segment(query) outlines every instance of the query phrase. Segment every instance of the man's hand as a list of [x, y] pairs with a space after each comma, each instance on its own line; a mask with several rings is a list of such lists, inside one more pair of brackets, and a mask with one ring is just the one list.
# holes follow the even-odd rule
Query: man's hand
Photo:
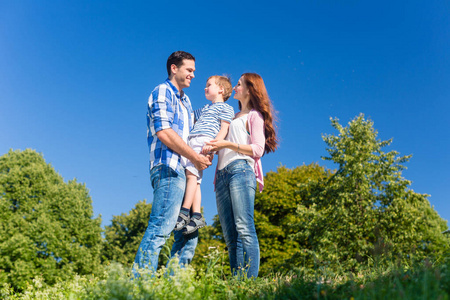
[[173, 129], [164, 129], [156, 133], [159, 139], [168, 147], [179, 154], [189, 159], [194, 165], [198, 170], [203, 170], [210, 166], [211, 164], [210, 160], [206, 157], [197, 153], [189, 147]]
[[211, 163], [213, 161], [214, 155], [216, 153], [212, 152], [206, 155], [207, 157], [210, 161]]
[[201, 155], [198, 154], [195, 160], [191, 160], [191, 161], [197, 169], [201, 171], [202, 170], [206, 169], [208, 167], [212, 164], [210, 160], [207, 156]]
[[209, 146], [205, 145], [205, 147], [204, 145], [201, 151], [201, 154], [205, 156], [209, 159], [209, 160], [211, 163], [214, 157], [215, 152], [211, 151], [211, 146]]

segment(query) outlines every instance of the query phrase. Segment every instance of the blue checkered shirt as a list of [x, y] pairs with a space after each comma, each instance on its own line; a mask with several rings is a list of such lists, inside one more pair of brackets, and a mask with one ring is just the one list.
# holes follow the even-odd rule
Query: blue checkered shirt
[[183, 139], [184, 117], [181, 105], [182, 102], [188, 113], [189, 123], [189, 132], [192, 128], [193, 124], [192, 115], [193, 113], [191, 103], [188, 96], [185, 93], [182, 97], [177, 89], [168, 78], [165, 82], [157, 86], [152, 92], [148, 101], [147, 126], [147, 139], [149, 148], [150, 162], [150, 170], [155, 166], [162, 164], [166, 165], [175, 170], [181, 166], [181, 155], [172, 150], [159, 140], [156, 134], [158, 131], [171, 128]]

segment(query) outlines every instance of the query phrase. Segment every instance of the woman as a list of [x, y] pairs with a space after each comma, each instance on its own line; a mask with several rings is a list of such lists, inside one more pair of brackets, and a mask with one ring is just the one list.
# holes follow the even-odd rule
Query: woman
[[258, 180], [260, 192], [263, 187], [263, 176], [260, 158], [266, 153], [272, 152], [276, 149], [278, 144], [273, 123], [272, 106], [262, 79], [258, 74], [250, 73], [244, 73], [234, 88], [234, 98], [238, 100], [240, 112], [236, 114], [230, 125], [228, 134], [226, 139], [221, 141], [213, 140], [209, 143], [214, 151], [220, 150], [217, 170], [215, 179], [216, 201], [220, 221], [229, 253], [230, 266], [234, 275], [244, 273], [249, 278], [258, 276], [260, 256], [259, 251], [259, 246], [254, 223], [254, 205], [256, 186]]

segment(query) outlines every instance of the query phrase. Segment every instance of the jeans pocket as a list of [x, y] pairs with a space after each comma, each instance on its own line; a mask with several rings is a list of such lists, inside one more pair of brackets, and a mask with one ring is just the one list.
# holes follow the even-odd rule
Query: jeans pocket
[[177, 183], [178, 187], [184, 189], [185, 181], [184, 168], [181, 174], [166, 165], [161, 164], [154, 167], [150, 172], [150, 178], [153, 189], [159, 188], [163, 186], [169, 185], [173, 182]]
[[164, 168], [166, 166], [162, 165], [158, 165], [154, 167], [153, 167], [150, 172], [150, 177], [152, 188], [155, 189], [159, 186], [162, 177], [163, 179], [164, 177], [163, 173], [165, 172]]
[[240, 163], [234, 166], [230, 172], [231, 178], [230, 176], [230, 181], [238, 182], [238, 185], [242, 187], [246, 187], [252, 189], [252, 190], [256, 190], [256, 179], [254, 171], [248, 163], [248, 162], [244, 161], [244, 163]]
[[247, 186], [248, 187], [254, 190], [256, 190], [256, 177], [254, 172], [250, 165], [248, 163], [244, 166], [244, 170], [242, 172], [244, 175], [244, 179]]

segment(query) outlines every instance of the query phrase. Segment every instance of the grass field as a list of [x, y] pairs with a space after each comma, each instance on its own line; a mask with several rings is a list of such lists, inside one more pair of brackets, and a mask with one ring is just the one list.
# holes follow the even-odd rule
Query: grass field
[[205, 270], [195, 270], [191, 267], [179, 268], [176, 260], [153, 275], [145, 274], [139, 279], [131, 279], [129, 269], [117, 264], [112, 264], [106, 268], [103, 276], [77, 276], [73, 280], [59, 283], [51, 287], [44, 286], [39, 278], [30, 283], [25, 292], [18, 294], [6, 285], [1, 288], [0, 293], [1, 299], [253, 299], [407, 299], [449, 299], [450, 291], [450, 259], [447, 257], [438, 262], [424, 261], [413, 266], [408, 266], [391, 263], [383, 267], [369, 266], [357, 274], [349, 272], [332, 272], [324, 268], [318, 268], [314, 274], [307, 274], [300, 269], [291, 271], [287, 274], [274, 274], [252, 280], [248, 279], [240, 280], [226, 274], [218, 256], [213, 256]]

